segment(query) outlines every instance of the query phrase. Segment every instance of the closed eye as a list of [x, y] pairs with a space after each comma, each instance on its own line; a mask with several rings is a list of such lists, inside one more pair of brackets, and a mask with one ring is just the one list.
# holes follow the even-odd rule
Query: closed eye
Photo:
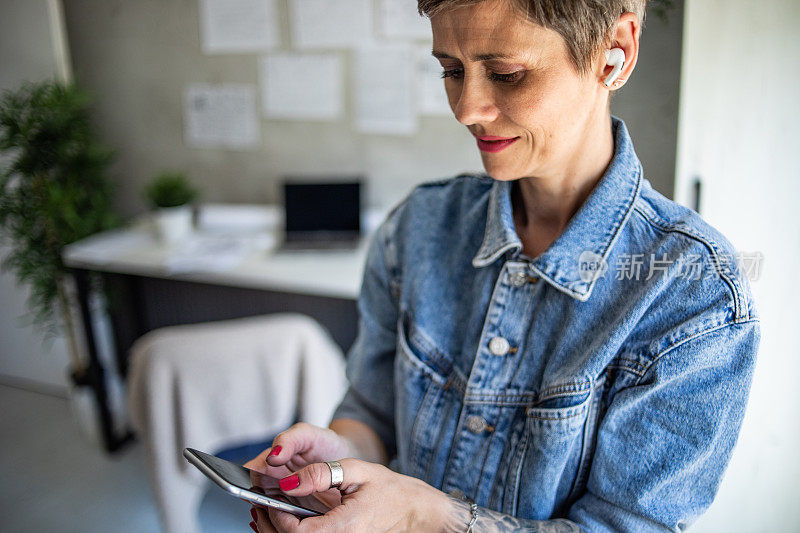
[[[490, 72], [488, 75], [488, 79], [495, 82], [504, 83], [514, 83], [519, 81], [524, 75], [524, 70], [506, 74]], [[445, 69], [441, 74], [441, 78], [451, 78], [457, 80], [463, 79], [464, 72], [462, 68], [457, 68], [455, 69]]]
[[448, 78], [459, 79], [463, 78], [463, 69], [459, 68], [460, 69], [448, 69], [450, 70], [445, 69], [441, 74], [441, 78]]
[[513, 83], [519, 81], [522, 77], [524, 73], [521, 71], [505, 74], [494, 73], [490, 73], [489, 79], [493, 81], [505, 83]]

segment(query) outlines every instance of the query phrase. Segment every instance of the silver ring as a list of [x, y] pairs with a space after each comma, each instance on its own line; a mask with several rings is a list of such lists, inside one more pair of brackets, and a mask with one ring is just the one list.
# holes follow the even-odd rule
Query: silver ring
[[328, 466], [331, 473], [331, 488], [337, 488], [343, 483], [344, 477], [343, 470], [341, 464], [337, 461], [329, 461], [325, 462]]

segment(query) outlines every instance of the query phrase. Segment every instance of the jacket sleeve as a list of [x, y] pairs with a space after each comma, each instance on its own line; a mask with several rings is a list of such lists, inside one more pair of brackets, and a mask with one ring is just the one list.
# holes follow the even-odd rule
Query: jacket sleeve
[[349, 388], [343, 400], [333, 415], [333, 419], [347, 418], [361, 421], [375, 430], [385, 445], [390, 457], [396, 453], [394, 414], [394, 363], [397, 334], [398, 310], [396, 281], [392, 278], [396, 268], [395, 254], [391, 252], [395, 245], [391, 240], [397, 213], [396, 207], [374, 234], [369, 246], [358, 303], [359, 320], [357, 338], [347, 354], [347, 373]]
[[568, 518], [590, 531], [682, 531], [708, 508], [714, 499], [738, 436], [746, 405], [760, 337], [760, 328], [757, 318], [743, 321], [727, 323], [704, 330], [676, 343], [657, 355], [632, 386], [622, 390], [615, 395], [599, 425], [595, 450], [587, 484], [587, 492], [570, 507]]

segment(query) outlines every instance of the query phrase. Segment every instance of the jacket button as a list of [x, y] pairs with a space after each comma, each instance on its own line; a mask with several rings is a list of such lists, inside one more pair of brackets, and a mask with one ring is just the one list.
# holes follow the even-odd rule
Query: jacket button
[[528, 275], [522, 271], [518, 271], [510, 274], [510, 281], [512, 285], [516, 287], [520, 287], [524, 285], [528, 282]]
[[487, 429], [488, 425], [484, 419], [479, 416], [474, 415], [467, 418], [467, 428], [470, 432], [475, 433], [482, 433]]
[[508, 340], [503, 337], [494, 337], [489, 344], [489, 349], [492, 354], [498, 356], [503, 356], [507, 354], [511, 348]]

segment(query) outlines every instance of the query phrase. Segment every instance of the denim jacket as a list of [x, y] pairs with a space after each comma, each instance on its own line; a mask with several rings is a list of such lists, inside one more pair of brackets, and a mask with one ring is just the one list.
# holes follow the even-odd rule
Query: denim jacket
[[389, 214], [371, 241], [359, 301], [359, 333], [348, 355], [349, 391], [333, 417], [358, 419], [375, 429], [395, 458], [396, 468], [446, 492], [463, 494], [481, 506], [523, 518], [542, 520], [565, 518], [590, 531], [680, 531], [693, 522], [712, 502], [734, 447], [745, 409], [760, 336], [759, 321], [748, 284], [729, 241], [694, 212], [658, 194], [646, 180], [624, 123], [612, 116], [615, 153], [606, 172], [560, 236], [537, 258], [526, 257], [514, 228], [510, 196], [511, 182], [496, 181], [485, 175], [464, 175], [419, 186]]

